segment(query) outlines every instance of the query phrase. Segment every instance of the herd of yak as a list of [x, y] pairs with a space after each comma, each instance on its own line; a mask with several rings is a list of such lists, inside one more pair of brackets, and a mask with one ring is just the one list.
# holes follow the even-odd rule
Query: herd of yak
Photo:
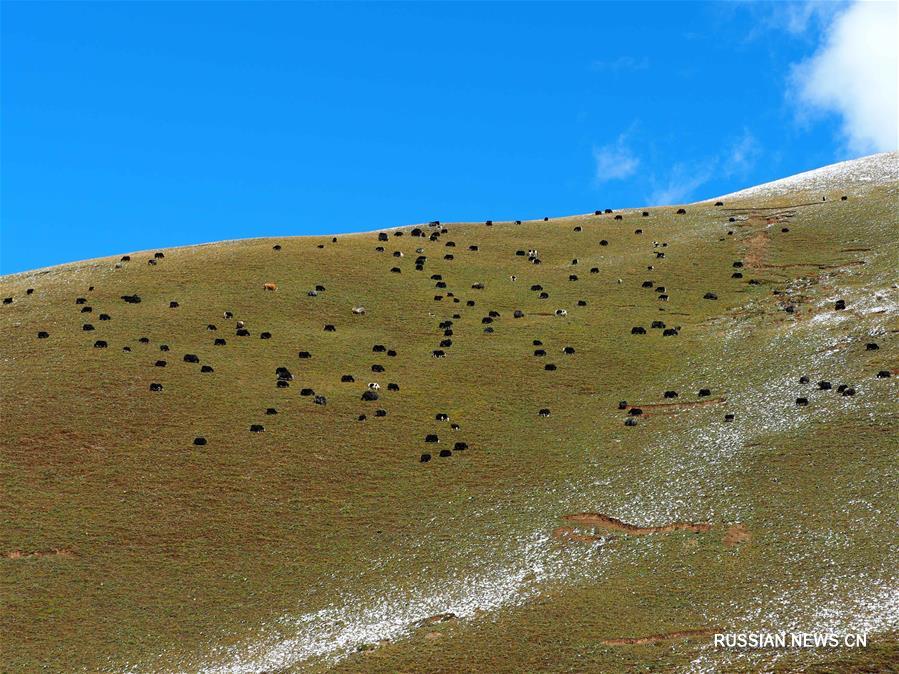
[[[453, 346], [455, 323], [462, 317], [458, 310], [448, 318], [441, 318], [436, 322], [437, 339], [431, 354], [435, 358], [445, 358]], [[382, 387], [378, 381], [367, 382], [360, 396], [361, 402], [375, 407], [370, 413], [377, 417], [387, 416], [387, 411], [376, 405], [382, 398]], [[441, 303], [462, 304], [441, 274], [430, 274], [436, 290], [433, 301]], [[412, 229], [407, 234], [434, 242], [450, 232], [438, 220]], [[663, 337], [677, 337], [681, 326], [670, 326], [660, 320], [654, 320], [648, 325], [634, 325], [630, 331], [633, 336], [647, 335], [647, 330], [658, 330]], [[82, 332], [94, 332], [96, 328], [92, 321], [94, 311], [86, 296], [79, 296], [73, 300], [83, 318]], [[617, 408], [626, 413], [625, 426], [636, 426], [643, 410], [639, 407], [620, 400]], [[252, 337], [245, 321], [235, 320], [232, 311], [223, 311], [222, 318], [232, 322], [235, 337]], [[288, 367], [280, 366], [274, 371], [274, 387], [289, 388], [294, 378]], [[491, 334], [502, 317], [500, 311], [489, 310], [480, 321], [484, 333]], [[658, 301], [668, 301], [670, 291], [664, 286], [647, 279], [642, 284], [643, 289], [655, 291]], [[327, 397], [311, 388], [301, 388], [298, 395], [310, 398], [315, 405], [327, 406]], [[515, 250], [515, 255], [534, 265], [542, 264], [538, 249]], [[187, 353], [181, 356], [184, 362], [198, 364], [200, 373], [213, 373], [215, 368], [208, 364], [201, 364], [197, 354]], [[444, 458], [469, 448], [465, 441], [456, 441], [452, 448], [440, 449], [437, 455]], [[423, 248], [419, 246], [414, 263], [415, 271], [424, 272], [428, 261]], [[376, 253], [386, 254], [385, 243], [391, 239], [386, 231], [377, 234]], [[546, 358], [547, 353], [541, 340], [533, 339], [533, 357]], [[371, 352], [397, 358], [397, 351], [375, 343]], [[529, 289], [540, 299], [549, 299], [549, 292], [540, 284], [532, 284]], [[655, 259], [664, 259], [667, 242], [653, 242]], [[737, 259], [733, 264], [732, 279], [743, 279], [743, 262]], [[853, 396], [856, 390], [849, 384], [840, 384], [835, 391], [844, 396]], [[142, 300], [138, 294], [120, 296], [123, 303], [140, 304]], [[155, 266], [165, 259], [164, 252], [156, 252], [146, 263]], [[326, 286], [319, 284], [307, 291], [307, 296], [314, 297], [326, 291]], [[276, 284], [261, 279], [260, 286], [263, 292], [279, 290]], [[148, 391], [160, 394], [165, 389], [161, 382], [151, 382]], [[429, 433], [423, 439], [425, 445], [440, 442], [437, 433]], [[213, 346], [227, 346], [227, 338], [212, 336]], [[95, 339], [93, 348], [105, 349], [110, 346], [105, 339]], [[165, 369], [168, 356], [162, 355], [152, 366]], [[831, 390], [834, 386], [829, 381], [818, 381], [818, 390]], [[557, 308], [552, 315], [564, 320], [568, 314], [567, 309]], [[701, 388], [696, 395], [699, 400], [712, 395], [709, 388]], [[424, 450], [419, 457], [421, 464], [431, 461], [432, 453]], [[373, 364], [370, 369], [374, 375], [386, 372], [382, 364]], [[356, 383], [353, 374], [342, 374], [340, 383]], [[577, 350], [569, 345], [560, 350], [564, 356], [573, 356]], [[439, 412], [434, 415], [437, 422], [449, 422], [448, 414]], [[252, 423], [249, 432], [264, 432], [263, 423]], [[97, 312], [97, 323], [111, 320], [110, 314]], [[198, 447], [208, 444], [205, 436], [197, 436], [193, 441]], [[678, 392], [669, 389], [663, 396], [666, 400], [678, 398]], [[131, 261], [131, 256], [125, 254], [115, 266], [119, 268]], [[481, 291], [486, 287], [482, 281], [471, 284], [471, 291]], [[838, 300], [833, 307], [838, 311], [847, 309], [845, 300]], [[36, 332], [37, 339], [51, 338], [47, 329]], [[513, 321], [526, 315], [520, 308], [511, 313]], [[386, 383], [386, 391], [399, 391], [399, 383]], [[536, 412], [539, 417], [550, 416], [550, 408], [541, 408]], [[796, 397], [795, 405], [808, 405], [808, 397]], [[364, 314], [366, 308], [353, 306], [351, 310], [354, 315]], [[556, 363], [545, 362], [544, 371], [557, 370]], [[882, 370], [875, 375], [880, 378], [890, 378], [890, 371]], [[718, 300], [716, 293], [706, 292], [704, 300]], [[218, 333], [217, 324], [208, 323], [205, 330]], [[336, 332], [335, 324], [325, 324], [324, 332]], [[298, 359], [312, 358], [308, 351], [299, 351]], [[164, 354], [170, 351], [168, 344], [159, 344], [159, 351]], [[276, 407], [266, 407], [265, 415], [278, 414]], [[259, 332], [259, 339], [271, 339], [271, 332]], [[476, 300], [468, 299], [463, 304], [469, 308], [476, 306]], [[456, 248], [456, 242], [448, 240], [443, 245], [449, 249]], [[396, 228], [393, 237], [405, 236], [407, 232]], [[865, 349], [877, 350], [879, 345], [870, 341]], [[454, 260], [454, 252], [446, 252], [443, 260]], [[811, 385], [809, 378], [804, 376], [799, 379], [800, 384]], [[468, 245], [468, 252], [478, 252], [479, 245]], [[366, 421], [367, 411], [357, 415], [358, 421]], [[610, 209], [595, 212], [596, 216], [613, 213]], [[392, 266], [390, 273], [402, 273], [400, 266]], [[13, 304], [14, 297], [3, 299], [3, 305]], [[170, 309], [178, 309], [179, 303], [173, 300], [169, 304]], [[726, 414], [723, 421], [734, 421], [734, 414]], [[283, 249], [279, 243], [272, 247], [275, 254]], [[403, 258], [403, 252], [393, 251], [392, 257]], [[587, 306], [587, 300], [577, 300], [578, 307]], [[140, 337], [138, 343], [149, 344], [149, 338]], [[577, 274], [571, 273], [568, 281], [578, 281]], [[595, 275], [600, 270], [593, 266], [588, 272]], [[575, 257], [570, 263], [573, 268], [580, 263]], [[126, 344], [121, 351], [128, 353], [133, 350]], [[510, 275], [509, 282], [517, 282], [517, 275]], [[451, 423], [452, 430], [459, 431], [459, 424]], [[603, 238], [598, 244], [605, 247], [609, 242]], [[641, 211], [641, 217], [650, 217], [649, 211]], [[748, 279], [749, 284], [758, 285], [758, 280]], [[26, 289], [26, 296], [33, 294], [34, 289]], [[485, 226], [492, 227], [494, 222], [487, 220]], [[686, 210], [678, 209], [676, 214], [683, 215]], [[640, 235], [644, 230], [637, 228], [634, 233]], [[623, 215], [617, 214], [614, 219], [623, 220]], [[648, 265], [647, 270], [652, 271], [655, 265]]]

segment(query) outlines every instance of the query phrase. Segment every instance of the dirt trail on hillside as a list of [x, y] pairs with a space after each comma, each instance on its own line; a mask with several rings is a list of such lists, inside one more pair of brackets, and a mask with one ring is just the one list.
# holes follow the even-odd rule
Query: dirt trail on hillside
[[553, 530], [552, 534], [553, 538], [569, 542], [586, 543], [601, 542], [599, 541], [609, 542], [615, 540], [616, 536], [593, 534], [578, 534], [573, 527], [563, 526]]
[[744, 243], [747, 247], [747, 251], [743, 258], [744, 266], [750, 269], [756, 269], [761, 268], [764, 264], [764, 259], [767, 248], [770, 242], [770, 237], [767, 230], [763, 230], [745, 239]]
[[720, 631], [716, 628], [704, 628], [700, 629], [684, 630], [642, 637], [627, 637], [601, 640], [600, 644], [612, 646], [631, 645], [652, 644], [670, 640], [689, 638], [705, 637]]
[[746, 206], [726, 207], [722, 208], [722, 211], [729, 212], [752, 211], [779, 210], [787, 210], [801, 207], [814, 206], [819, 206], [823, 202], [805, 202], [803, 203], [792, 204], [780, 206]]
[[39, 558], [55, 556], [56, 557], [74, 557], [75, 553], [71, 550], [63, 548], [55, 548], [47, 550], [27, 552], [19, 550], [15, 550], [4, 553], [4, 557], [12, 560], [32, 558]]
[[643, 410], [658, 409], [663, 411], [668, 409], [675, 410], [682, 408], [700, 407], [725, 403], [727, 399], [724, 397], [719, 397], [705, 400], [681, 402], [636, 404], [627, 405], [625, 409], [630, 409], [637, 408]]
[[708, 532], [713, 526], [709, 523], [675, 522], [663, 525], [643, 527], [627, 523], [615, 518], [599, 513], [577, 513], [563, 515], [562, 519], [582, 526], [607, 529], [626, 533], [632, 535], [644, 535], [658, 533], [668, 533], [676, 531], [690, 531], [696, 533]]

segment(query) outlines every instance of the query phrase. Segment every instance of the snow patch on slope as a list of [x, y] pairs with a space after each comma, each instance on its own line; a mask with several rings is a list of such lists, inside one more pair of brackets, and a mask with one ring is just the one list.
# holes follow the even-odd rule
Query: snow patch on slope
[[754, 198], [780, 196], [802, 191], [815, 191], [824, 192], [839, 189], [850, 191], [854, 188], [888, 184], [899, 181], [899, 152], [886, 152], [848, 161], [841, 162], [735, 192], [714, 199]]

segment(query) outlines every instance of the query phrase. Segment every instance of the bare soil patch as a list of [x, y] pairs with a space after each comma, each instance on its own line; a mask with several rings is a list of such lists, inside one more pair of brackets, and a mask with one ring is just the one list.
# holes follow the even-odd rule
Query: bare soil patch
[[582, 526], [619, 531], [632, 535], [644, 535], [658, 533], [668, 533], [676, 531], [690, 531], [696, 533], [708, 532], [713, 526], [709, 523], [675, 522], [657, 526], [642, 527], [624, 522], [616, 518], [599, 513], [577, 513], [563, 515], [562, 519], [573, 523]]
[[752, 536], [749, 530], [741, 522], [728, 528], [725, 533], [723, 540], [725, 546], [729, 548], [737, 545], [751, 542]]
[[746, 239], [744, 243], [746, 244], [747, 250], [743, 260], [745, 267], [752, 269], [757, 269], [764, 266], [764, 259], [770, 240], [770, 236], [766, 230], [762, 230]]
[[425, 618], [415, 623], [415, 628], [420, 628], [454, 620], [457, 618], [456, 614], [451, 612], [445, 612]]

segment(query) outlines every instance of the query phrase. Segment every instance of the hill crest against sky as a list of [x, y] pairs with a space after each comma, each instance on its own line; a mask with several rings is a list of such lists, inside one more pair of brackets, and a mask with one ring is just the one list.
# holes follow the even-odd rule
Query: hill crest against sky
[[[899, 152], [884, 152], [852, 160], [832, 164], [744, 189], [725, 195], [704, 200], [696, 203], [721, 199], [740, 199], [779, 196], [802, 191], [827, 191], [842, 187], [864, 190], [871, 186], [888, 184], [899, 179]], [[338, 235], [343, 236], [380, 231], [389, 231], [425, 225], [426, 221], [356, 232], [336, 233], [324, 233], [306, 236], [325, 236]], [[7, 276], [27, 275], [33, 272], [62, 267], [101, 258], [88, 258], [84, 260], [14, 273]], [[246, 240], [239, 238], [192, 244], [184, 247], [204, 246]], [[579, 216], [570, 215], [549, 219], [555, 220]], [[641, 210], [640, 206], [622, 210]], [[253, 237], [257, 238], [280, 238], [278, 237]]]
[[846, 158], [895, 148], [896, 2], [738, 3], [497, 3], [37, 3], [0, 3], [3, 95], [0, 274], [119, 252], [255, 236], [345, 233], [437, 218], [446, 221], [529, 219], [603, 209], [688, 202]]

